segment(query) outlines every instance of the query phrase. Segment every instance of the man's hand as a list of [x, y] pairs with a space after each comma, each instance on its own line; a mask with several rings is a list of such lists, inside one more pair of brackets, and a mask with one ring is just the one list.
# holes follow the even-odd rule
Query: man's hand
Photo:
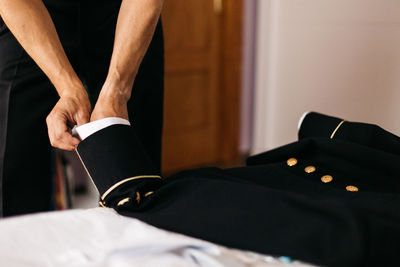
[[86, 91], [82, 88], [78, 93], [68, 94], [63, 94], [46, 119], [48, 130], [49, 139], [52, 146], [65, 150], [73, 150], [79, 144], [80, 140], [72, 136], [69, 129], [74, 125], [81, 125], [89, 122], [91, 106]]
[[55, 26], [49, 13], [42, 0], [0, 0], [0, 15], [10, 30], [25, 50], [43, 71], [55, 87], [60, 97], [58, 102], [53, 109], [47, 118], [48, 131], [51, 144], [55, 147], [67, 150], [72, 150], [79, 142], [78, 138], [73, 138], [69, 132], [67, 127], [76, 124], [80, 125], [89, 121], [90, 113], [90, 103], [86, 92], [79, 78], [75, 72], [67, 57], [57, 34]]

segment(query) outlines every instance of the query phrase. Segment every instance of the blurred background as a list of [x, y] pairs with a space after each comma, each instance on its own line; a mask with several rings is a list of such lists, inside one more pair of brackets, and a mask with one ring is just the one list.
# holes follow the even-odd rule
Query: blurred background
[[[162, 168], [165, 175], [184, 169], [214, 165], [225, 167], [241, 165], [246, 156], [295, 141], [297, 137], [297, 122], [304, 112], [313, 110], [355, 121], [375, 123], [400, 136], [400, 1], [396, 0], [175, 0], [166, 0], [162, 16], [165, 40], [165, 90]], [[66, 167], [60, 173], [60, 208], [97, 206], [98, 197], [74, 154], [67, 154], [61, 159]]]

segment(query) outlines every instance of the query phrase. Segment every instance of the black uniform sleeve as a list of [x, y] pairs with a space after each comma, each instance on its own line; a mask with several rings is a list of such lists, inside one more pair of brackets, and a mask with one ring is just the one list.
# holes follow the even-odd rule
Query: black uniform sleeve
[[80, 143], [76, 151], [82, 162], [88, 174], [96, 186], [101, 196], [101, 204], [110, 207], [115, 207], [129, 202], [139, 204], [142, 197], [151, 193], [163, 183], [159, 174], [136, 134], [133, 127], [125, 125], [113, 125], [91, 135]]
[[307, 114], [300, 127], [298, 134], [299, 140], [307, 138], [318, 138], [337, 139], [350, 142], [390, 153], [399, 155], [400, 147], [400, 138], [376, 125], [372, 124], [357, 122], [353, 122], [338, 118], [314, 112]]

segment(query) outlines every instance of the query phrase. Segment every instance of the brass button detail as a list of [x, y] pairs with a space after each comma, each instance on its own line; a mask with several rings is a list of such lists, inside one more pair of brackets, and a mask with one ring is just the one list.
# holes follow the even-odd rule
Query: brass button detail
[[328, 183], [332, 181], [333, 179], [334, 178], [330, 175], [325, 175], [321, 177], [321, 181], [324, 183]]
[[141, 199], [140, 193], [137, 191], [136, 194], [136, 200], [137, 204], [139, 204]]
[[128, 198], [125, 198], [121, 200], [117, 203], [117, 206], [122, 206], [127, 203], [130, 202], [131, 198], [130, 197], [126, 197]]
[[346, 190], [352, 192], [356, 192], [360, 190], [355, 186], [348, 185], [350, 186], [346, 186]]
[[296, 158], [291, 158], [287, 160], [287, 165], [290, 166], [295, 166], [298, 162]]
[[153, 194], [154, 192], [155, 191], [150, 191], [146, 193], [145, 192], [144, 197], [146, 197]]
[[306, 173], [312, 173], [316, 171], [316, 168], [313, 166], [308, 166], [304, 169]]

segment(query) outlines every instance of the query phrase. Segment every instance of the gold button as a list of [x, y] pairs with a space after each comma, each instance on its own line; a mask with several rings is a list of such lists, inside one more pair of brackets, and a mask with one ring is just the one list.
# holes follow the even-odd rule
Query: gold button
[[346, 190], [352, 192], [357, 192], [359, 189], [355, 186], [354, 186], [348, 185], [350, 186], [346, 186]]
[[153, 194], [154, 192], [155, 191], [150, 191], [146, 193], [145, 192], [144, 197], [146, 197]]
[[287, 160], [287, 165], [290, 166], [295, 166], [298, 162], [296, 158], [291, 158]]
[[121, 200], [117, 203], [117, 206], [122, 206], [127, 203], [130, 202], [131, 198], [130, 197], [126, 197], [128, 198], [125, 198]]
[[136, 194], [136, 200], [137, 204], [139, 204], [141, 199], [140, 193], [137, 191]]
[[333, 179], [334, 178], [330, 175], [325, 175], [321, 177], [321, 181], [324, 183], [328, 183], [332, 181]]
[[316, 171], [316, 168], [313, 166], [308, 166], [304, 169], [306, 173], [312, 173]]

